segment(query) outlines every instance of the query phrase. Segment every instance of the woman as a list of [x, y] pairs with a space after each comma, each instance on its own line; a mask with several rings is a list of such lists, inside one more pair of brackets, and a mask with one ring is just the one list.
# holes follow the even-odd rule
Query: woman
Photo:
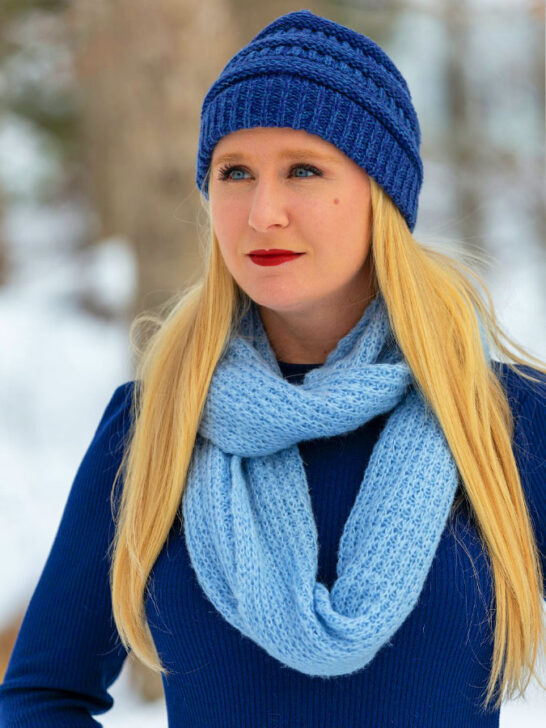
[[90, 716], [112, 707], [108, 691], [130, 650], [162, 675], [170, 726], [401, 726], [498, 726], [501, 697], [525, 690], [545, 639], [541, 621], [546, 527], [546, 367], [510, 354], [520, 367], [493, 360], [491, 346], [508, 355], [490, 303], [487, 308], [471, 280], [472, 270], [413, 239], [422, 174], [419, 125], [406, 82], [387, 55], [369, 38], [304, 9], [276, 19], [229, 61], [203, 101], [196, 178], [211, 217], [205, 274], [159, 323], [141, 358], [135, 380], [116, 389], [76, 477], [53, 548], [22, 625], [0, 696], [2, 725], [96, 725]]

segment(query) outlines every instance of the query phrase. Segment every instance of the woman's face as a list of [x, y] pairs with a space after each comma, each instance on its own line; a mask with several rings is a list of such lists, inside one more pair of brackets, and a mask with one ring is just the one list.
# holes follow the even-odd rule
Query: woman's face
[[[369, 297], [371, 228], [371, 195], [369, 179], [365, 171], [332, 144], [306, 131], [275, 127], [258, 127], [234, 131], [218, 142], [212, 156], [209, 188], [212, 222], [226, 266], [240, 287], [258, 304], [277, 311], [303, 311], [312, 304], [346, 305]], [[279, 265], [259, 266], [249, 254], [257, 250], [282, 249], [303, 254]]]

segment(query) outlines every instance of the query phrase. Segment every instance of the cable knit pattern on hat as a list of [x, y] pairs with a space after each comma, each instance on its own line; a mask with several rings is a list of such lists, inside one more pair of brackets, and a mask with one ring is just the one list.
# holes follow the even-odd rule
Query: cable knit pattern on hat
[[[421, 395], [393, 336], [384, 299], [378, 293], [354, 328], [338, 342], [324, 364], [307, 373], [299, 387], [285, 381], [254, 303], [214, 371], [191, 461], [183, 502], [185, 537], [193, 568], [206, 595], [227, 621], [284, 664], [309, 675], [331, 676], [351, 673], [365, 666], [398, 629], [416, 604], [448, 517], [458, 482], [457, 469], [439, 424]], [[317, 534], [305, 472], [297, 442], [350, 432], [379, 414], [391, 412], [375, 446], [339, 544], [337, 578], [331, 591], [317, 581]]]
[[419, 193], [423, 179], [423, 166], [420, 156], [421, 132], [407, 83], [388, 55], [371, 39], [351, 29], [302, 9], [280, 17], [267, 26], [229, 61], [204, 98], [201, 113], [201, 124], [196, 170], [196, 183], [208, 200], [208, 180], [206, 176], [215, 145], [224, 136], [239, 129], [257, 127], [288, 127], [305, 130], [333, 144], [367, 172], [391, 197], [402, 213], [411, 231], [415, 228]]

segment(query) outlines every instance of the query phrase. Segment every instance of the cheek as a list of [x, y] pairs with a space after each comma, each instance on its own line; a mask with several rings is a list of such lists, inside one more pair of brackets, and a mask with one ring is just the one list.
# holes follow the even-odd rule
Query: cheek
[[216, 203], [211, 209], [212, 224], [221, 250], [224, 256], [232, 255], [234, 250], [241, 235], [241, 227], [237, 210], [232, 206], [224, 204]]

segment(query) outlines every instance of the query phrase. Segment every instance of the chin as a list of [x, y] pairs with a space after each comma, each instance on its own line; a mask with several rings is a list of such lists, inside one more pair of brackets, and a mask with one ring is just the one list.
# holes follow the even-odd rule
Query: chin
[[303, 312], [313, 305], [312, 301], [304, 300], [300, 298], [288, 300], [284, 300], [261, 297], [253, 299], [257, 305], [279, 314], [287, 313]]

